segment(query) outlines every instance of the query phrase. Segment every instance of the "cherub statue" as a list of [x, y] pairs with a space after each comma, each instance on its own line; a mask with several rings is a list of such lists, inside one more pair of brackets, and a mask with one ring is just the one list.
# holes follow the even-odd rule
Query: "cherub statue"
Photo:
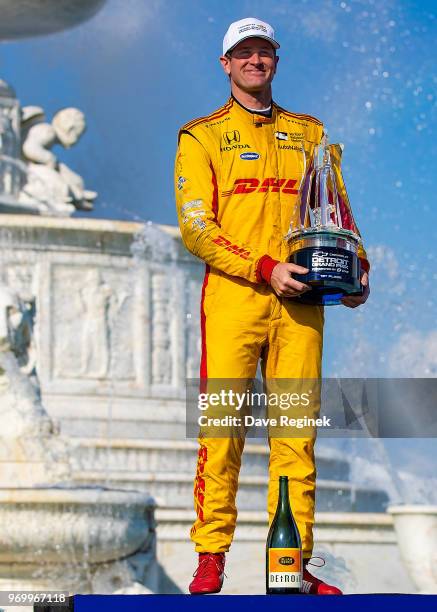
[[22, 188], [19, 197], [19, 201], [26, 204], [36, 205], [40, 213], [64, 216], [70, 215], [76, 209], [91, 211], [97, 193], [85, 189], [83, 179], [64, 164], [59, 161], [51, 149], [57, 144], [61, 144], [64, 148], [69, 148], [77, 143], [86, 128], [86, 124], [84, 114], [76, 108], [65, 108], [56, 113], [51, 123], [45, 122], [44, 111], [39, 107], [32, 106], [22, 108], [22, 155], [27, 164], [27, 181]]

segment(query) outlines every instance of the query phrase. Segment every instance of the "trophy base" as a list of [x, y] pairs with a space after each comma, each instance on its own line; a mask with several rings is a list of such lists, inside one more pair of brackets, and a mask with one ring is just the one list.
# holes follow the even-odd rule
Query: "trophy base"
[[[337, 286], [330, 286], [325, 283], [318, 285], [313, 282], [308, 282], [307, 280], [306, 284], [312, 285], [312, 289], [299, 296], [294, 298], [290, 298], [303, 304], [328, 306], [342, 304], [341, 299], [344, 297], [354, 295], [359, 296], [363, 294], [362, 287], [360, 290], [352, 292], [341, 287]], [[302, 282], [306, 282], [302, 279], [304, 275], [295, 275]]]
[[354, 295], [362, 295], [363, 289], [360, 282], [361, 268], [354, 241], [334, 233], [320, 232], [310, 232], [306, 235], [299, 237], [299, 241], [291, 245], [295, 248], [288, 261], [309, 269], [307, 274], [293, 274], [296, 279], [312, 287], [310, 291], [291, 299], [304, 304], [321, 305], [339, 305], [343, 297]]

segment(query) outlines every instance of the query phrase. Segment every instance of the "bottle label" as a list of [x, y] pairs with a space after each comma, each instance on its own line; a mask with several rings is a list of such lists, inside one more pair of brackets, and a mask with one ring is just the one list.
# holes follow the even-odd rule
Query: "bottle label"
[[288, 588], [301, 588], [302, 584], [302, 553], [300, 548], [270, 548], [268, 553], [269, 555], [269, 575], [268, 582], [270, 588]]

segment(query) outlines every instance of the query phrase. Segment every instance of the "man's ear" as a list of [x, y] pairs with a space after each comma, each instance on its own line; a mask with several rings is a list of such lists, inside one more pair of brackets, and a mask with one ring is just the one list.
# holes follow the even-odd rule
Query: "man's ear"
[[280, 58], [278, 58], [280, 57], [276, 55], [275, 58], [275, 74], [276, 72], [278, 63]]
[[230, 63], [231, 65], [231, 59], [227, 56], [222, 56], [218, 59], [220, 59], [220, 62], [225, 73], [229, 76], [231, 72]]

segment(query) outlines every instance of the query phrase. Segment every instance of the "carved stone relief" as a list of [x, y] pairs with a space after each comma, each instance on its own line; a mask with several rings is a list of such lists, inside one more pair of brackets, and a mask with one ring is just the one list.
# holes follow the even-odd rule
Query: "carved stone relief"
[[70, 379], [75, 378], [101, 380], [127, 380], [135, 378], [132, 349], [134, 331], [132, 316], [132, 296], [129, 284], [129, 278], [123, 278], [115, 269], [59, 265], [55, 265], [52, 272], [53, 294], [53, 313], [54, 367], [55, 377]]
[[168, 275], [164, 274], [156, 273], [152, 277], [152, 344], [153, 348], [152, 361], [152, 384], [159, 384], [170, 385], [172, 380], [172, 369], [171, 338], [169, 330], [170, 322], [170, 311], [169, 304], [170, 288]]

